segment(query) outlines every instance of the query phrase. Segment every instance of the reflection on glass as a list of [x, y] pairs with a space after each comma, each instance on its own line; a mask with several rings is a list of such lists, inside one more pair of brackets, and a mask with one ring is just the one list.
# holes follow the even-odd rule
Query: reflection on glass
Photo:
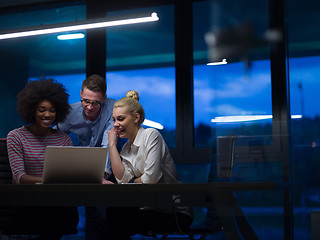
[[[196, 146], [210, 146], [216, 135], [222, 136], [230, 134], [247, 135], [257, 135], [272, 134], [272, 117], [271, 90], [270, 61], [264, 60], [251, 62], [249, 69], [244, 63], [233, 63], [224, 65], [216, 66], [198, 65], [194, 67], [194, 113], [196, 136]], [[206, 136], [202, 135], [206, 132]]]
[[[28, 79], [45, 77], [50, 76], [58, 76], [65, 77], [68, 85], [72, 80], [68, 81], [67, 75], [81, 74], [85, 73], [86, 61], [85, 44], [87, 40], [83, 39], [61, 41], [57, 39], [57, 34], [46, 35], [15, 39], [2, 40], [0, 46], [0, 56], [1, 68], [0, 87], [3, 91], [2, 97], [5, 101], [1, 101], [0, 108], [1, 121], [0, 128], [0, 136], [5, 138], [9, 131], [15, 128], [20, 127], [23, 123], [16, 111], [16, 95], [25, 85]], [[11, 11], [7, 14], [0, 14], [0, 30], [4, 31], [11, 29], [31, 27], [49, 24], [62, 23], [78, 20], [84, 20], [86, 15], [86, 5], [73, 5], [71, 6], [60, 6], [57, 8], [47, 7], [41, 7], [41, 9], [31, 8], [22, 9], [18, 8], [16, 12]], [[80, 101], [78, 96], [77, 101]]]
[[320, 180], [319, 176], [314, 171], [320, 167], [318, 159], [320, 159], [320, 153], [319, 149], [320, 145], [320, 110], [318, 102], [319, 96], [318, 90], [320, 86], [319, 77], [319, 72], [320, 56], [310, 56], [308, 57], [304, 57], [290, 58], [289, 62], [290, 70], [290, 101], [292, 114], [299, 114], [303, 117], [292, 122], [291, 128], [292, 126], [293, 157], [294, 169], [297, 169], [293, 177], [295, 181], [299, 182], [303, 181], [316, 182]]
[[[241, 5], [238, 1], [233, 0], [228, 2], [220, 1], [201, 1], [193, 4], [194, 24], [194, 123], [195, 132], [194, 147], [210, 147], [215, 140], [216, 136], [221, 136], [233, 134], [250, 135], [257, 135], [272, 134], [272, 119], [260, 116], [272, 116], [270, 54], [268, 42], [265, 38], [269, 29], [268, 1], [260, 1], [244, 0]], [[240, 116], [241, 120], [227, 121], [219, 121], [218, 118], [235, 119], [235, 116]], [[256, 44], [263, 41], [265, 44]]]
[[134, 16], [139, 14], [156, 12], [160, 20], [156, 22], [147, 23], [128, 26], [114, 27], [108, 29], [106, 35], [106, 58], [107, 70], [106, 77], [108, 84], [108, 96], [115, 99], [123, 98], [127, 90], [135, 90], [139, 92], [140, 97], [140, 101], [146, 112], [146, 119], [160, 125], [157, 126], [164, 129], [159, 129], [169, 147], [174, 148], [176, 145], [175, 131], [176, 133], [175, 82], [174, 27], [174, 9], [173, 5], [163, 5], [147, 8], [138, 8], [120, 11], [106, 11], [106, 17], [116, 17], [130, 15]]
[[86, 16], [86, 5], [74, 5], [72, 6], [67, 6], [55, 8], [50, 7], [46, 10], [43, 6], [38, 9], [35, 8], [31, 10], [27, 11], [23, 11], [17, 10], [16, 14], [11, 11], [8, 11], [8, 14], [0, 14], [0, 29], [4, 31], [8, 29], [19, 29], [29, 27], [35, 27], [43, 25], [54, 24], [84, 20]]
[[313, 234], [314, 228], [318, 223], [310, 221], [310, 210], [311, 212], [311, 217], [314, 206], [319, 206], [320, 202], [320, 192], [319, 185], [320, 177], [318, 171], [320, 167], [320, 118], [319, 95], [320, 73], [319, 69], [320, 59], [319, 45], [320, 37], [318, 29], [319, 27], [319, 21], [317, 17], [320, 13], [320, 1], [308, 1], [301, 5], [301, 2], [296, 0], [287, 1], [288, 26], [289, 70], [290, 98], [291, 114], [300, 114], [304, 117], [291, 122], [292, 147], [292, 166], [293, 170], [292, 178], [294, 182], [305, 183], [305, 187], [294, 190], [294, 239], [309, 239], [314, 238]]
[[[212, 169], [217, 172], [223, 161], [223, 155], [230, 158], [232, 152], [233, 160], [231, 181], [241, 182], [268, 181], [282, 181], [283, 171], [282, 154], [272, 154], [270, 150], [275, 150], [276, 140], [273, 134], [273, 129], [278, 125], [272, 119], [272, 98], [270, 52], [270, 42], [266, 34], [269, 30], [270, 21], [269, 16], [269, 0], [256, 1], [252, 0], [246, 0], [240, 1], [232, 0], [230, 1], [200, 1], [194, 3], [193, 19], [194, 31], [193, 46], [194, 66], [193, 70], [194, 124], [194, 147], [209, 149], [212, 155]], [[240, 205], [259, 239], [283, 239], [284, 233], [283, 204], [283, 196], [275, 191], [241, 192], [235, 194]], [[234, 150], [221, 147], [221, 138], [235, 136], [236, 140]], [[212, 61], [214, 65], [208, 65]]]

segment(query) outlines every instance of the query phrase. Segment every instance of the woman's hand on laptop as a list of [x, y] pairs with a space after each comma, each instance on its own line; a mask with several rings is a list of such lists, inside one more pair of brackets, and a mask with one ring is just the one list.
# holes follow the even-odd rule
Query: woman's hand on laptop
[[28, 174], [23, 174], [20, 178], [20, 180], [19, 184], [35, 184], [41, 182], [42, 182], [42, 178], [40, 177], [36, 177]]
[[104, 179], [103, 180], [102, 184], [114, 184], [114, 183], [108, 180]]

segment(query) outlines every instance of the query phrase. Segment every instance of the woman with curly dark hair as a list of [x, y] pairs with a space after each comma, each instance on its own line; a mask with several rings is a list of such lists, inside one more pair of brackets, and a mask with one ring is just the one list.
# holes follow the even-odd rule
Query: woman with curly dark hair
[[51, 79], [49, 80], [40, 80], [29, 82], [22, 91], [18, 93], [17, 98], [18, 112], [23, 120], [25, 121], [26, 125], [12, 131], [8, 133], [7, 140], [8, 150], [10, 165], [12, 170], [14, 182], [18, 184], [28, 184], [42, 181], [42, 174], [44, 157], [46, 146], [53, 145], [72, 145], [72, 141], [68, 135], [62, 132], [51, 128], [51, 125], [55, 122], [59, 122], [63, 121], [69, 112], [68, 95], [63, 85]]
[[[7, 136], [7, 142], [9, 161], [13, 176], [13, 182], [17, 184], [34, 184], [42, 181], [43, 166], [45, 154], [45, 150], [47, 146], [72, 146], [71, 138], [64, 132], [51, 128], [52, 123], [63, 122], [69, 112], [68, 95], [63, 85], [51, 79], [47, 80], [38, 80], [29, 82], [22, 91], [18, 93], [17, 98], [18, 112], [27, 125], [10, 131]], [[44, 230], [40, 239], [60, 239], [63, 234], [70, 231], [70, 229], [76, 229], [79, 220], [77, 208], [62, 208], [36, 207], [32, 208], [27, 207], [20, 208], [15, 219], [16, 223], [16, 227], [22, 227], [22, 232], [26, 231], [30, 232], [33, 227]]]
[[18, 93], [18, 97], [17, 102], [18, 107], [17, 110], [22, 118], [27, 124], [34, 123], [36, 110], [38, 103], [44, 100], [49, 100], [55, 107], [56, 112], [55, 123], [63, 122], [70, 110], [70, 105], [69, 107], [68, 100], [69, 96], [66, 90], [62, 84], [58, 83], [52, 79], [48, 80], [44, 80], [32, 81], [28, 83], [22, 91]]

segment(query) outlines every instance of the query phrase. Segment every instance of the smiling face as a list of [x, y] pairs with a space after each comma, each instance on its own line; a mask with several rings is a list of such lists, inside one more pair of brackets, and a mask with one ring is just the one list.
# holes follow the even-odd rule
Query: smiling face
[[44, 101], [39, 102], [36, 109], [35, 117], [35, 121], [34, 125], [38, 128], [40, 129], [43, 128], [50, 128], [51, 124], [54, 122], [56, 115], [56, 109], [52, 102], [47, 100], [42, 100]]
[[104, 95], [100, 92], [95, 92], [90, 90], [86, 88], [84, 88], [80, 93], [83, 110], [87, 120], [94, 121], [96, 120], [100, 113], [101, 108], [101, 104], [105, 101], [106, 97], [105, 95]]
[[116, 130], [120, 138], [128, 138], [130, 142], [133, 142], [140, 127], [139, 122], [140, 116], [138, 113], [134, 114], [130, 114], [127, 110], [127, 107], [117, 107], [113, 109], [113, 113], [114, 127]]

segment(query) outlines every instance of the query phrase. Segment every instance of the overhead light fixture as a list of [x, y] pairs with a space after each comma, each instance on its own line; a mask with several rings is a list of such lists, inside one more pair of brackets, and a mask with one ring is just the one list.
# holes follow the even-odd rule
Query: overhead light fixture
[[145, 119], [143, 123], [142, 124], [146, 126], [147, 126], [161, 130], [165, 129], [164, 128], [162, 124], [146, 119]]
[[226, 59], [223, 59], [223, 60], [219, 62], [215, 62], [207, 63], [207, 65], [220, 65], [227, 64], [227, 63]]
[[302, 115], [291, 115], [291, 118], [294, 119], [298, 119], [302, 118]]
[[[211, 122], [214, 123], [229, 123], [242, 122], [253, 121], [262, 120], [271, 119], [274, 117], [271, 115], [251, 115], [246, 116], [232, 116], [216, 117], [213, 119], [211, 119]], [[302, 115], [291, 115], [291, 118], [294, 119], [298, 119], [302, 118]]]
[[126, 25], [140, 23], [157, 21], [160, 19], [159, 18], [155, 12], [150, 15], [152, 16], [142, 17], [132, 18], [128, 19], [116, 20], [105, 21], [101, 20], [98, 22], [94, 22], [94, 20], [90, 21], [90, 23], [86, 22], [79, 22], [69, 26], [62, 26], [56, 27], [58, 26], [48, 28], [44, 28], [33, 30], [16, 32], [0, 34], [0, 40], [4, 39], [8, 39], [15, 38], [31, 36], [47, 34], [51, 33], [55, 33], [75, 31], [100, 28], [116, 26], [122, 25]]
[[62, 40], [66, 40], [81, 39], [85, 37], [86, 36], [82, 33], [74, 33], [72, 34], [67, 34], [59, 35], [58, 34], [57, 39]]

